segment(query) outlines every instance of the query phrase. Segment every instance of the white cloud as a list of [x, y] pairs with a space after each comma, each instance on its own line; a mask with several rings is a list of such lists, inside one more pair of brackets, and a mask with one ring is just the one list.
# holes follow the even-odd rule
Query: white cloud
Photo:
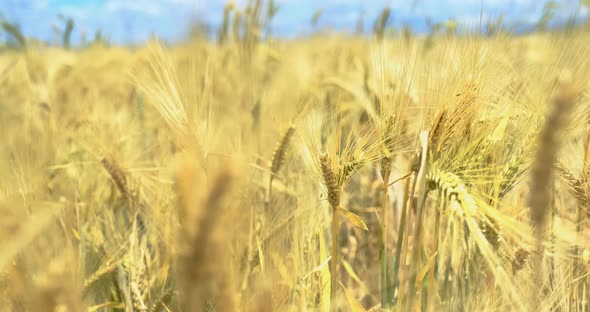
[[89, 14], [92, 10], [88, 8], [68, 6], [64, 6], [59, 8], [59, 13], [64, 15], [65, 16], [73, 18], [75, 20], [81, 20], [89, 18]]
[[42, 10], [47, 8], [49, 4], [49, 0], [31, 0], [30, 5], [32, 9], [37, 10]]
[[581, 8], [579, 12], [580, 17], [585, 18], [587, 18], [588, 17], [590, 12], [589, 7], [588, 7], [585, 6]]
[[167, 2], [171, 4], [188, 5], [192, 5], [199, 4], [200, 1], [196, 0], [167, 0]]
[[105, 9], [107, 13], [111, 13], [123, 11], [128, 11], [145, 14], [151, 16], [158, 16], [162, 14], [163, 9], [160, 2], [148, 0], [137, 0], [133, 1], [119, 0], [109, 0], [105, 5]]

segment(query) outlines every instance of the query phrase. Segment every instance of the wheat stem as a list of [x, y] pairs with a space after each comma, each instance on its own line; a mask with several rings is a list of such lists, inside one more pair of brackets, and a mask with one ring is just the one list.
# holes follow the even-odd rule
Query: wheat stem
[[269, 181], [266, 193], [264, 204], [264, 211], [267, 212], [269, 208], [272, 192], [272, 186], [274, 178], [278, 173], [284, 163], [286, 151], [293, 135], [295, 130], [295, 126], [290, 126], [277, 145], [275, 149], [271, 163]]
[[382, 170], [384, 174], [383, 176], [382, 195], [382, 215], [381, 219], [382, 223], [381, 230], [381, 244], [380, 251], [381, 273], [381, 287], [382, 307], [389, 307], [391, 299], [389, 297], [390, 288], [389, 281], [387, 261], [387, 253], [388, 219], [387, 215], [388, 193], [388, 187], [390, 172], [389, 168], [392, 161], [388, 160], [386, 166], [385, 164], [386, 169]]
[[551, 164], [555, 163], [560, 145], [560, 136], [575, 101], [576, 95], [571, 85], [562, 82], [560, 85], [561, 90], [558, 96], [553, 100], [553, 110], [548, 116], [539, 134], [539, 148], [532, 166], [530, 194], [528, 203], [530, 208], [531, 216], [531, 222], [535, 228], [538, 242], [538, 249], [535, 287], [533, 287], [530, 298], [532, 307], [538, 307], [538, 300], [535, 299], [540, 293], [543, 283], [542, 265], [543, 255], [543, 246], [542, 242], [546, 231], [547, 219], [552, 216], [551, 199], [552, 195], [551, 192], [553, 168]]
[[340, 201], [340, 187], [329, 157], [326, 153], [320, 156], [320, 165], [324, 182], [328, 196], [328, 201], [331, 207], [332, 212], [331, 225], [331, 256], [330, 271], [331, 283], [330, 306], [331, 311], [336, 311], [335, 299], [336, 301], [337, 276], [339, 261], [338, 255], [339, 253], [338, 235], [339, 227], [339, 215], [337, 211]]
[[441, 224], [441, 210], [444, 211], [446, 198], [439, 192], [438, 204], [435, 210], [435, 215], [434, 240], [433, 238], [434, 245], [432, 251], [435, 255], [434, 263], [433, 267], [429, 270], [429, 283], [427, 298], [428, 296], [428, 305], [425, 310], [428, 310], [428, 306], [434, 307], [436, 302], [434, 294], [438, 293], [437, 292], [437, 280], [436, 276], [438, 267], [439, 250], [439, 244]]
[[[403, 245], [406, 229], [407, 220], [408, 218], [407, 213], [409, 204], [409, 200], [414, 192], [415, 186], [415, 182], [412, 181], [412, 179], [407, 179], [404, 188], [402, 204], [402, 209], [399, 226], [394, 259], [392, 271], [393, 277], [393, 288], [394, 290], [400, 286], [400, 271], [399, 269], [402, 262], [402, 253]], [[396, 303], [401, 295], [400, 289], [398, 289], [397, 294], [398, 295], [393, 298], [393, 302]]]
[[417, 181], [419, 185], [419, 200], [417, 208], [416, 218], [414, 232], [414, 247], [413, 247], [411, 260], [412, 260], [411, 272], [409, 280], [409, 299], [407, 303], [410, 307], [414, 307], [413, 299], [416, 292], [415, 285], [416, 287], [416, 278], [420, 262], [419, 253], [421, 246], [421, 238], [423, 230], [424, 209], [428, 193], [428, 189], [426, 183], [426, 178], [428, 150], [428, 131], [424, 131], [420, 133], [421, 153], [421, 157], [420, 168], [417, 175]]

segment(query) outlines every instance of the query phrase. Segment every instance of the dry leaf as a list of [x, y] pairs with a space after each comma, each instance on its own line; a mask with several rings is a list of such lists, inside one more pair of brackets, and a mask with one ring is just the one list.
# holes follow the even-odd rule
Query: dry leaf
[[366, 312], [366, 311], [363, 306], [359, 303], [350, 291], [341, 283], [340, 284], [343, 288], [345, 291], [346, 298], [348, 303], [351, 310], [351, 312]]
[[339, 207], [338, 206], [338, 211], [353, 225], [366, 231], [368, 231], [368, 227], [367, 226], [361, 218], [357, 215], [343, 208]]

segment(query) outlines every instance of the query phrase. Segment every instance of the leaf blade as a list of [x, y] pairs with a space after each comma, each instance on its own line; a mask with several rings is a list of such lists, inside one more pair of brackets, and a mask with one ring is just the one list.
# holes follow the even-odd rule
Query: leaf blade
[[368, 227], [367, 226], [361, 218], [357, 215], [341, 207], [338, 207], [338, 212], [342, 215], [353, 225], [357, 227], [366, 231], [368, 231]]
[[347, 289], [341, 282], [340, 284], [345, 291], [345, 295], [351, 312], [366, 312], [366, 310], [358, 301], [354, 296], [349, 289]]

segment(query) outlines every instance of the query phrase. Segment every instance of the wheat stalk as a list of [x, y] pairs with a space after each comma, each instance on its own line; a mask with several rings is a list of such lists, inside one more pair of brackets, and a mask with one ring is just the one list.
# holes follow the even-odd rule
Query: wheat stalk
[[295, 126], [290, 126], [277, 144], [272, 158], [270, 169], [270, 173], [269, 182], [266, 195], [265, 204], [265, 211], [268, 211], [272, 193], [272, 185], [274, 178], [278, 173], [284, 163], [286, 151], [295, 131]]
[[332, 167], [331, 161], [330, 157], [326, 154], [322, 154], [320, 157], [320, 162], [321, 170], [323, 177], [323, 181], [326, 188], [328, 197], [328, 201], [333, 210], [335, 210], [339, 207], [340, 201], [340, 185], [336, 177], [335, 171]]
[[381, 269], [381, 299], [383, 307], [388, 307], [391, 303], [393, 298], [391, 298], [393, 292], [391, 282], [389, 278], [389, 268], [387, 264], [388, 254], [387, 246], [388, 228], [388, 219], [387, 210], [389, 184], [391, 169], [393, 161], [394, 145], [394, 116], [387, 116], [384, 122], [383, 133], [381, 133], [381, 142], [382, 146], [381, 151], [382, 154], [380, 162], [380, 167], [382, 179], [382, 196], [381, 237], [380, 255]]
[[332, 239], [330, 271], [331, 283], [331, 292], [330, 297], [331, 309], [335, 310], [337, 272], [339, 261], [338, 257], [339, 251], [338, 237], [339, 231], [339, 222], [337, 210], [340, 203], [340, 186], [337, 181], [336, 176], [332, 167], [331, 160], [327, 154], [322, 154], [320, 157], [320, 164], [323, 177], [324, 185], [326, 188], [328, 197], [328, 201], [332, 209], [331, 234]]
[[543, 278], [541, 265], [543, 257], [542, 241], [546, 230], [546, 225], [548, 217], [551, 211], [551, 185], [553, 170], [553, 164], [555, 163], [561, 140], [561, 131], [565, 128], [568, 116], [573, 107], [577, 95], [571, 85], [565, 82], [561, 82], [560, 87], [560, 92], [553, 102], [553, 109], [548, 116], [538, 136], [538, 149], [531, 170], [531, 175], [530, 192], [528, 202], [530, 208], [531, 222], [535, 228], [538, 241], [538, 246], [539, 252], [536, 263], [536, 282], [531, 294], [531, 302], [532, 306], [537, 306], [539, 302], [534, 299], [540, 292], [543, 285]]

